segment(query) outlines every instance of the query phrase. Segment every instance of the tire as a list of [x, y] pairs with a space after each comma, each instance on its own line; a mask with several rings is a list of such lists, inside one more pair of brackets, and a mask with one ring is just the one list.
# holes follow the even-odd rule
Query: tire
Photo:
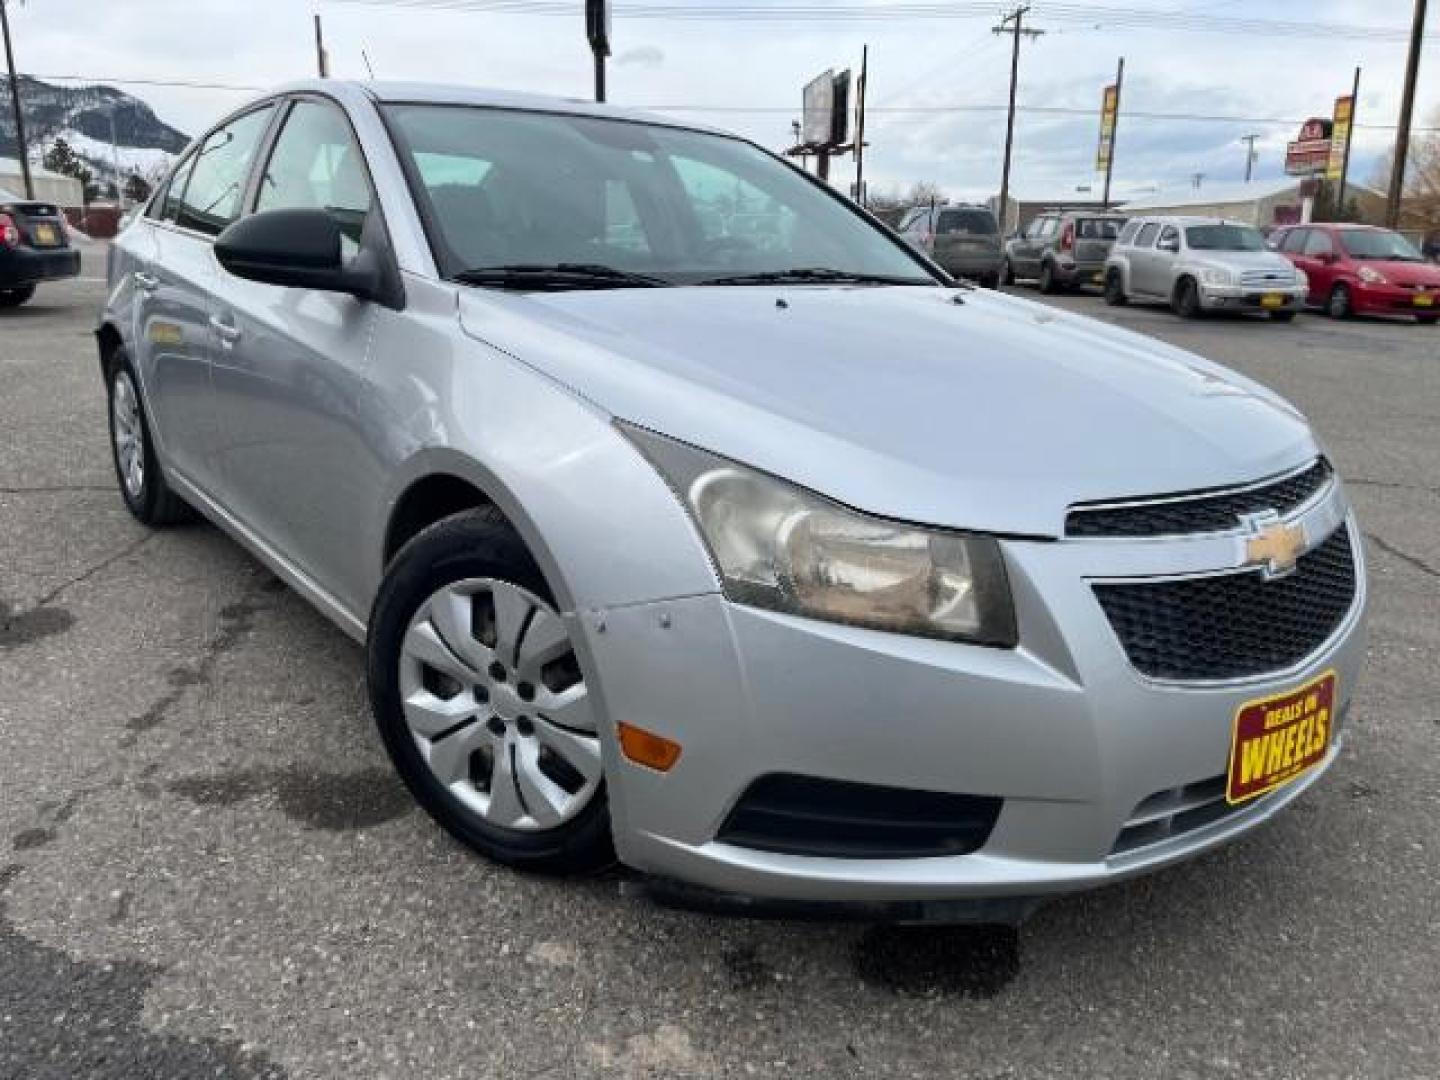
[[1296, 316], [1296, 311], [1272, 311], [1268, 313], [1271, 320], [1282, 323], [1288, 323], [1293, 322]]
[[1191, 319], [1197, 318], [1201, 312], [1198, 290], [1198, 286], [1193, 278], [1185, 277], [1178, 282], [1172, 296], [1172, 310], [1182, 318]]
[[1416, 321], [1418, 325], [1432, 326], [1440, 322], [1440, 315], [1432, 314], [1416, 315]]
[[516, 533], [496, 510], [489, 508], [456, 514], [428, 528], [405, 545], [390, 564], [374, 606], [367, 641], [368, 684], [374, 717], [392, 762], [418, 803], [455, 839], [495, 862], [530, 871], [567, 875], [595, 873], [615, 863], [597, 713], [548, 584]]
[[1353, 314], [1353, 303], [1348, 286], [1342, 283], [1337, 283], [1333, 288], [1327, 299], [1326, 306], [1326, 312], [1330, 317], [1341, 320], [1350, 318]]
[[117, 348], [110, 356], [106, 371], [108, 416], [112, 459], [121, 496], [128, 510], [140, 522], [151, 527], [162, 527], [194, 520], [195, 513], [168, 485], [155, 453], [148, 418], [131, 361], [123, 348]]
[[1004, 286], [1014, 286], [1015, 280], [1013, 266], [1007, 257], [1002, 263], [999, 278], [999, 285]]
[[1041, 264], [1038, 282], [1039, 291], [1044, 294], [1055, 294], [1058, 290], [1058, 285], [1056, 281], [1053, 263], [1046, 261]]
[[0, 308], [13, 308], [21, 306], [27, 302], [34, 296], [36, 288], [33, 284], [21, 287], [6, 289], [0, 289]]
[[1124, 290], [1123, 276], [1118, 269], [1110, 269], [1105, 276], [1103, 295], [1106, 304], [1112, 306], [1123, 306], [1128, 302]]

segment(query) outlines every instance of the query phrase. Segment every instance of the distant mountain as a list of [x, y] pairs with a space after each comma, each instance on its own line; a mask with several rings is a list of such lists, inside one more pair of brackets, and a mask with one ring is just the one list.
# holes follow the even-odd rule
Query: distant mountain
[[[18, 78], [24, 110], [31, 160], [37, 163], [57, 139], [63, 139], [100, 176], [109, 177], [116, 156], [123, 175], [133, 170], [149, 177], [163, 169], [189, 142], [189, 137], [159, 119], [147, 104], [114, 87], [100, 85], [80, 86], [56, 86], [22, 74]], [[0, 158], [16, 158], [17, 150], [8, 77], [0, 73]], [[112, 156], [112, 114], [115, 149]]]

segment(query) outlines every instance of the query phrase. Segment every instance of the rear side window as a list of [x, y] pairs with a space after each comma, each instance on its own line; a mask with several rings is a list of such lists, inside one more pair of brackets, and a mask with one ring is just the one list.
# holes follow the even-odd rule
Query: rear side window
[[357, 252], [372, 203], [371, 191], [360, 152], [353, 140], [346, 119], [335, 106], [302, 99], [287, 116], [262, 178], [256, 205], [257, 211], [276, 209], [318, 209], [327, 211], [341, 228], [343, 251], [347, 257]]
[[981, 210], [970, 210], [957, 209], [942, 211], [939, 216], [938, 232], [944, 234], [960, 234], [982, 236], [995, 235], [998, 230], [995, 220], [989, 213]]
[[1126, 245], [1132, 244], [1141, 227], [1141, 223], [1137, 221], [1129, 221], [1119, 235], [1119, 243]]
[[1327, 232], [1318, 229], [1309, 231], [1309, 236], [1305, 244], [1303, 254], [1310, 256], [1315, 256], [1332, 254], [1334, 250], [1332, 240]]
[[178, 207], [175, 220], [177, 224], [209, 235], [217, 235], [239, 216], [245, 185], [261, 139], [275, 110], [272, 105], [251, 112], [213, 133], [195, 154], [195, 164]]
[[1152, 246], [1159, 231], [1159, 225], [1153, 222], [1144, 225], [1140, 230], [1138, 237], [1135, 240], [1135, 246], [1148, 248]]

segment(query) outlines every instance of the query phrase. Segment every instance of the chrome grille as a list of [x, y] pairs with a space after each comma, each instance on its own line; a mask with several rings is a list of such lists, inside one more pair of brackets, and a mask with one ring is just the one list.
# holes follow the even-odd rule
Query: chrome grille
[[1261, 288], [1294, 285], [1295, 277], [1292, 271], [1276, 269], [1272, 270], [1253, 270], [1241, 272], [1240, 283], [1243, 287]]

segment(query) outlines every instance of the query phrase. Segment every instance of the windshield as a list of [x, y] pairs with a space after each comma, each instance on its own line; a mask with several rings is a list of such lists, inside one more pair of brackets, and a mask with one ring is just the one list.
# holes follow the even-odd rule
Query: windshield
[[484, 267], [580, 265], [613, 268], [675, 284], [694, 284], [719, 278], [817, 268], [928, 285], [937, 283], [902, 246], [792, 169], [752, 145], [730, 137], [602, 118], [444, 105], [395, 105], [385, 109], [430, 208], [435, 243], [446, 276]]
[[1080, 219], [1077, 223], [1077, 231], [1079, 239], [1116, 240], [1124, 224], [1124, 220], [1114, 219]]
[[1422, 261], [1422, 255], [1405, 237], [1397, 233], [1378, 230], [1349, 230], [1339, 233], [1342, 246], [1354, 258], [1402, 261]]
[[1224, 224], [1195, 226], [1186, 229], [1187, 244], [1193, 250], [1238, 251], [1261, 251], [1265, 249], [1264, 238], [1258, 230], [1247, 226]]

